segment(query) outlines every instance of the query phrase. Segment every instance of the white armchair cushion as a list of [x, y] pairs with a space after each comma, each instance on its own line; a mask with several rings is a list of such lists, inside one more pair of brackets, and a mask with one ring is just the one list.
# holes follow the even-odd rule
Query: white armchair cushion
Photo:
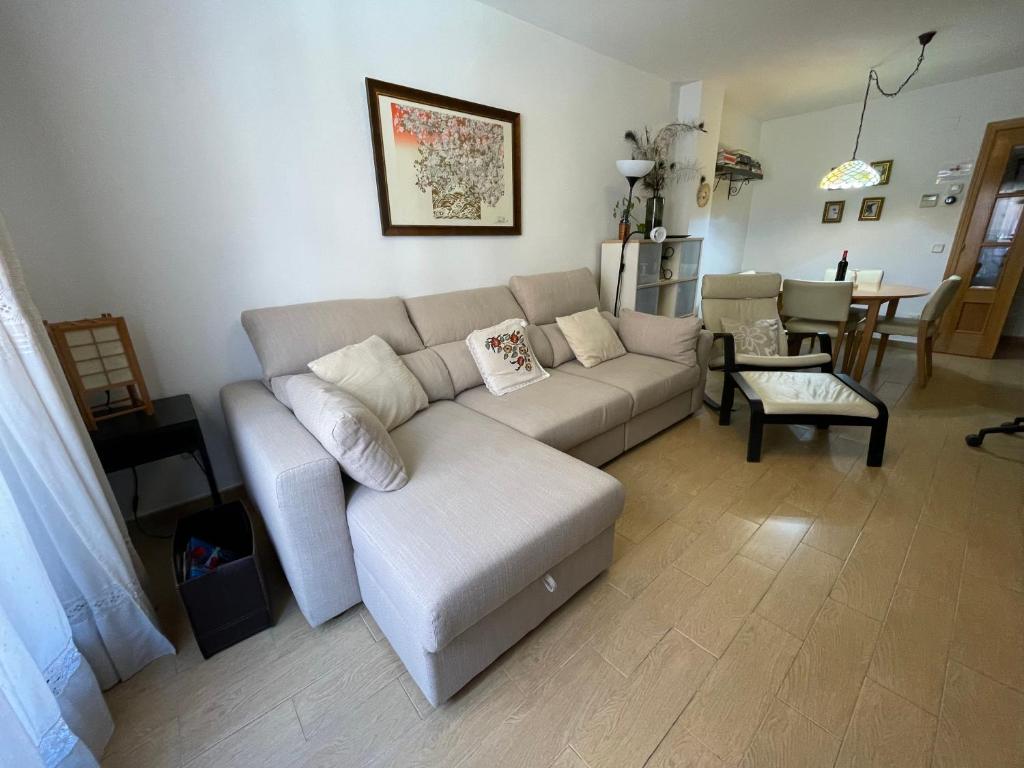
[[626, 354], [626, 350], [617, 334], [605, 317], [595, 307], [564, 317], [556, 317], [556, 322], [577, 359], [586, 368], [591, 368], [600, 363]]
[[514, 318], [484, 329], [474, 331], [467, 336], [466, 343], [486, 387], [491, 394], [501, 396], [545, 379], [549, 376], [537, 359], [531, 347], [527, 332], [527, 323], [522, 319]]
[[723, 331], [732, 335], [735, 343], [735, 353], [740, 354], [758, 356], [775, 356], [779, 354], [779, 339], [780, 329], [779, 320], [774, 318], [768, 319], [760, 319], [746, 322], [722, 317], [721, 322]]
[[408, 420], [417, 412], [427, 407], [428, 399], [423, 387], [410, 370], [383, 339], [375, 335], [362, 342], [344, 347], [309, 363], [308, 368], [321, 379], [344, 390], [366, 405], [389, 431]]
[[340, 464], [345, 473], [358, 482], [379, 491], [396, 490], [406, 485], [409, 479], [402, 459], [386, 428], [369, 408], [353, 395], [313, 375], [296, 375], [289, 378], [286, 386], [295, 416], [302, 424]]

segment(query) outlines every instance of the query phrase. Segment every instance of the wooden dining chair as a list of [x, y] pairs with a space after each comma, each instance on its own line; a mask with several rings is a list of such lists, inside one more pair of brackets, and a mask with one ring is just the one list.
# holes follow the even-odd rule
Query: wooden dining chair
[[890, 335], [916, 337], [917, 372], [917, 385], [924, 388], [932, 374], [932, 360], [934, 337], [938, 331], [941, 319], [959, 289], [961, 278], [955, 275], [945, 279], [931, 295], [921, 313], [920, 317], [905, 317], [879, 318], [873, 331], [880, 336], [875, 357], [874, 368], [880, 368]]
[[[867, 313], [867, 307], [850, 305], [847, 320], [846, 335], [842, 343], [836, 346], [844, 348], [842, 371], [849, 371], [851, 367], [854, 353], [856, 348], [855, 343], [858, 325], [866, 319]], [[859, 269], [853, 271], [854, 290], [879, 290], [884, 276], [884, 269]], [[833, 267], [825, 270], [825, 281], [834, 281], [838, 270]], [[839, 352], [837, 348], [837, 359]]]

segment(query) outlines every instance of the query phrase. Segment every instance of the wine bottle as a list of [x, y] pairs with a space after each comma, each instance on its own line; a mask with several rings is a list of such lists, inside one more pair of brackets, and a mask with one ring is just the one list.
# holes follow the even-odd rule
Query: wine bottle
[[848, 265], [848, 250], [844, 250], [840, 261], [838, 262], [835, 279], [837, 281], [844, 281], [847, 273]]

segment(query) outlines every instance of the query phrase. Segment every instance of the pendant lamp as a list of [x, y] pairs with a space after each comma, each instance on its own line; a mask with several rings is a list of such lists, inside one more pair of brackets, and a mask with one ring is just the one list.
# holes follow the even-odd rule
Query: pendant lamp
[[923, 61], [926, 47], [934, 37], [936, 33], [932, 31], [919, 35], [918, 40], [921, 46], [921, 51], [914, 69], [894, 92], [887, 92], [881, 87], [877, 71], [873, 67], [869, 72], [853, 154], [851, 159], [832, 169], [822, 178], [819, 187], [825, 190], [836, 190], [860, 188], [879, 184], [881, 180], [880, 175], [872, 166], [856, 157], [862, 130], [867, 103], [872, 83], [882, 95], [891, 98], [897, 96], [918, 71]]

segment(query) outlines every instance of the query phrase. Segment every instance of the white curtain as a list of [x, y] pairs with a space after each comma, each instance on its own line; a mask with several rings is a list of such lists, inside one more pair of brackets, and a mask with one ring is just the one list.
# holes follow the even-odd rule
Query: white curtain
[[3, 219], [0, 215], [0, 766], [95, 766], [114, 727], [100, 691], [132, 675], [155, 658], [173, 652], [173, 647], [157, 628], [153, 613], [136, 576], [138, 562], [115, 502], [36, 309], [29, 298]]

